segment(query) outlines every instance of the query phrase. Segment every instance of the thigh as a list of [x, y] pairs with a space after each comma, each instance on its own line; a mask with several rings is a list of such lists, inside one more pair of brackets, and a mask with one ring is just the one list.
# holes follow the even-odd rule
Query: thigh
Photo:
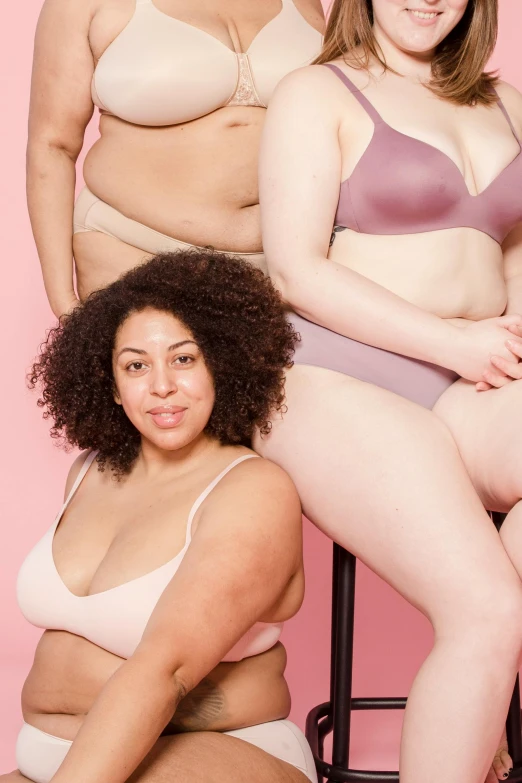
[[522, 381], [514, 381], [505, 387], [477, 393], [474, 384], [460, 380], [443, 394], [434, 408], [434, 413], [447, 425], [455, 440], [469, 475], [485, 507], [491, 510], [508, 511], [522, 498]]
[[375, 386], [315, 367], [296, 366], [287, 374], [287, 412], [274, 421], [270, 436], [256, 439], [254, 448], [286, 469], [295, 482], [303, 504], [304, 513], [330, 537], [358, 556], [436, 623], [437, 611], [452, 607], [457, 615], [473, 602], [477, 609], [491, 605], [495, 590], [507, 588], [510, 595], [520, 592], [520, 582], [471, 482], [453, 438], [445, 424], [430, 411]]
[[126, 243], [116, 238], [97, 231], [85, 231], [74, 234], [73, 247], [76, 267], [77, 285], [80, 300], [84, 300], [91, 292], [107, 286], [127, 271], [146, 260], [151, 258], [151, 254]]
[[272, 783], [310, 783], [307, 777], [298, 769], [274, 757], [257, 747], [239, 739], [215, 732], [192, 732], [159, 739], [154, 748], [127, 783], [199, 783]]

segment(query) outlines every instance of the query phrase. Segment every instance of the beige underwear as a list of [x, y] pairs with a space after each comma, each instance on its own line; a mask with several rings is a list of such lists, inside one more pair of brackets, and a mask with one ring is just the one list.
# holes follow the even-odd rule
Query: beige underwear
[[[154, 255], [163, 252], [169, 252], [191, 248], [204, 249], [199, 246], [190, 244], [166, 235], [125, 216], [117, 210], [95, 196], [88, 188], [84, 187], [76, 201], [73, 220], [74, 228], [74, 233], [97, 231], [120, 240], [143, 251]], [[239, 253], [232, 251], [217, 251], [247, 261], [267, 274], [265, 257], [263, 253]]]
[[[317, 776], [311, 750], [305, 737], [301, 730], [289, 720], [279, 720], [223, 733], [254, 745], [298, 769], [313, 783], [317, 783]], [[34, 783], [48, 783], [56, 773], [72, 745], [71, 741], [65, 740], [46, 733], [24, 722], [17, 741], [16, 756], [19, 772]], [[197, 759], [193, 762], [197, 765]]]

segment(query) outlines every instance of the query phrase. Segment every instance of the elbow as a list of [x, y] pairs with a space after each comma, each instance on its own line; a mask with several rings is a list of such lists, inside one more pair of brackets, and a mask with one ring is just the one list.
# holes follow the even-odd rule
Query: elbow
[[302, 316], [307, 317], [308, 309], [309, 296], [307, 296], [307, 287], [306, 282], [307, 276], [305, 271], [300, 264], [298, 274], [295, 272], [290, 272], [285, 268], [278, 267], [277, 265], [272, 265], [268, 261], [268, 268], [271, 281], [280, 293], [285, 304], [290, 308]]
[[161, 713], [171, 717], [180, 702], [186, 695], [190, 689], [183, 676], [182, 667], [178, 664], [174, 664], [162, 659], [158, 651], [151, 655], [144, 651], [137, 650], [132, 657], [125, 662], [121, 668], [122, 673], [131, 684], [133, 689], [138, 689], [149, 694], [151, 701]]
[[51, 139], [47, 137], [31, 137], [30, 135], [26, 150], [27, 169], [36, 171], [47, 168], [49, 161], [56, 160], [57, 155], [63, 159], [67, 159], [73, 164], [75, 164], [81, 151], [83, 144], [77, 145], [71, 144], [70, 140], [63, 142], [57, 139]]

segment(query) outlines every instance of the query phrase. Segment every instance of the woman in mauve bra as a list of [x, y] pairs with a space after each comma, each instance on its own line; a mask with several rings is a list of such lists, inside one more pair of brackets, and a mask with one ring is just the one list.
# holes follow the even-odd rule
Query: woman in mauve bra
[[[411, 689], [404, 723], [400, 766], [402, 783], [479, 783], [507, 777], [511, 762], [501, 735], [522, 650], [522, 379], [522, 95], [513, 87], [484, 72], [497, 32], [497, 0], [334, 0], [323, 51], [317, 63], [288, 75], [278, 86], [268, 113], [261, 150], [260, 186], [263, 241], [270, 273], [293, 312], [289, 318], [303, 337], [286, 380], [287, 414], [275, 417], [270, 435], [257, 437], [256, 449], [285, 468], [296, 482], [306, 515], [333, 539], [354, 553], [431, 620], [436, 640]], [[499, 537], [485, 509], [508, 512]]]
[[[28, 206], [48, 299], [55, 315], [60, 316], [92, 291], [105, 285], [152, 254], [195, 246], [208, 246], [240, 256], [264, 270], [259, 219], [257, 172], [259, 138], [268, 103], [278, 81], [292, 70], [312, 62], [321, 48], [324, 21], [321, 0], [98, 0], [45, 0], [36, 32], [28, 142]], [[85, 186], [75, 201], [75, 164], [84, 144], [84, 132], [96, 108], [100, 110], [99, 137], [88, 151], [83, 167]]]
[[248, 447], [255, 422], [266, 430], [270, 411], [284, 403], [284, 368], [290, 364], [296, 336], [289, 327], [279, 298], [267, 277], [247, 263], [208, 250], [159, 255], [93, 295], [52, 330], [31, 373], [31, 385], [42, 384], [42, 404], [55, 423], [51, 434], [83, 450], [70, 469], [63, 504], [56, 518], [25, 559], [17, 583], [18, 604], [27, 620], [43, 630], [22, 695], [23, 724], [16, 745], [17, 771], [0, 776], [0, 783], [317, 783], [313, 758], [303, 733], [289, 720], [290, 698], [284, 675], [286, 655], [280, 640], [283, 623], [297, 612], [304, 594], [300, 503], [294, 485], [281, 468], [261, 458]]

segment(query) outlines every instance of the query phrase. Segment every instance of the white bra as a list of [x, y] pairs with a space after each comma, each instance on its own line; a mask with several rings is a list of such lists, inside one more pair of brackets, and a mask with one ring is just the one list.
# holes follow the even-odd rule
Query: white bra
[[[190, 545], [192, 521], [199, 507], [222, 478], [237, 465], [248, 459], [257, 458], [254, 454], [241, 456], [225, 468], [200, 495], [193, 505], [188, 518], [184, 548], [170, 561], [148, 573], [105, 591], [84, 596], [77, 596], [68, 589], [56, 569], [52, 549], [55, 532], [64, 513], [98, 452], [92, 452], [86, 459], [74, 484], [54, 523], [25, 559], [18, 576], [17, 587], [18, 604], [25, 618], [34, 625], [46, 629], [67, 631], [90, 641], [100, 647], [124, 659], [129, 658], [137, 648], [147, 624], [162, 593], [176, 573]], [[281, 634], [283, 623], [260, 623], [255, 624], [225, 657], [223, 661], [237, 661], [266, 651], [276, 644]]]
[[92, 80], [92, 99], [102, 112], [111, 114], [131, 123], [147, 126], [167, 126], [188, 122], [226, 106], [266, 106], [277, 84], [286, 74], [299, 67], [307, 65], [320, 53], [323, 37], [304, 18], [291, 0], [283, 0], [280, 13], [263, 27], [244, 53], [236, 53], [212, 35], [201, 29], [161, 12], [151, 0], [136, 0], [135, 13], [127, 25], [99, 58]]

